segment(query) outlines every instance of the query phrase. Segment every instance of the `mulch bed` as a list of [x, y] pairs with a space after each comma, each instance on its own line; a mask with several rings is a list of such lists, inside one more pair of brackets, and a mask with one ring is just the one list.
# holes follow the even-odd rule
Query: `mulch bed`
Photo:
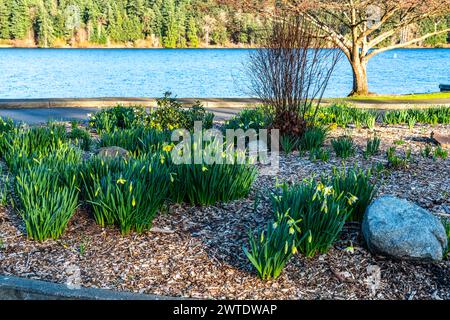
[[[170, 206], [154, 220], [154, 231], [139, 235], [133, 234], [124, 238], [116, 229], [102, 229], [96, 225], [85, 207], [80, 208], [60, 240], [41, 243], [27, 240], [20, 220], [11, 207], [0, 210], [0, 273], [75, 285], [172, 296], [226, 299], [450, 299], [450, 261], [424, 264], [392, 260], [370, 254], [365, 247], [358, 225], [352, 224], [345, 227], [340, 239], [328, 254], [308, 259], [300, 255], [294, 256], [278, 280], [265, 282], [259, 279], [241, 250], [247, 242], [247, 230], [264, 226], [271, 217], [269, 194], [277, 179], [272, 176], [259, 176], [248, 199], [203, 208], [177, 205]], [[331, 149], [330, 138], [350, 133], [359, 147], [358, 154], [344, 162], [333, 155], [328, 163], [312, 162], [297, 153], [281, 157], [279, 179], [293, 182], [330, 172], [333, 167], [352, 166], [367, 168], [378, 161], [386, 163], [385, 150], [401, 138], [406, 144], [396, 146], [397, 150], [412, 149], [413, 161], [408, 169], [386, 172], [377, 182], [380, 194], [391, 194], [408, 199], [440, 215], [450, 214], [450, 159], [426, 159], [420, 156], [420, 150], [424, 148], [431, 131], [450, 135], [450, 125], [426, 126], [418, 125], [412, 131], [405, 126], [377, 126], [376, 133], [382, 140], [382, 150], [379, 155], [365, 160], [362, 154], [367, 138], [373, 135], [372, 131], [364, 129], [337, 129], [332, 131], [326, 145]]]

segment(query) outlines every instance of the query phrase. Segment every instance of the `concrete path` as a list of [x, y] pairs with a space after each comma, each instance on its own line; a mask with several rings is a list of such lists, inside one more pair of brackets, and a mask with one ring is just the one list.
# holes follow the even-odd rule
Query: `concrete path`
[[[101, 108], [93, 107], [95, 108], [88, 107], [72, 108], [63, 107], [61, 108], [24, 108], [14, 109], [10, 108], [6, 109], [0, 109], [0, 117], [13, 119], [14, 121], [23, 122], [30, 124], [35, 124], [44, 123], [51, 120], [59, 121], [80, 120], [87, 120], [88, 115], [99, 111]], [[239, 112], [240, 108], [231, 108], [223, 107], [221, 108], [206, 108], [207, 110], [215, 113], [215, 120], [221, 121], [222, 120], [226, 120], [230, 118], [234, 115]]]
[[[107, 98], [47, 99], [0, 99], [0, 117], [9, 117], [17, 121], [22, 121], [31, 124], [44, 123], [50, 120], [83, 120], [87, 119], [87, 114], [97, 112], [100, 108], [115, 106], [119, 104], [127, 106], [134, 105], [143, 105], [148, 107], [152, 107], [156, 105], [156, 98]], [[178, 98], [176, 99], [185, 105], [192, 105], [198, 100], [204, 105], [207, 110], [214, 112], [216, 116], [216, 120], [224, 120], [228, 119], [245, 107], [251, 107], [257, 105], [259, 100], [248, 98]], [[392, 100], [388, 101], [367, 99], [369, 100], [353, 100], [349, 102], [357, 107], [369, 109], [374, 109], [382, 111], [396, 109], [429, 107], [435, 105], [450, 105], [450, 99], [417, 100], [413, 101]], [[324, 99], [323, 105], [333, 101]]]

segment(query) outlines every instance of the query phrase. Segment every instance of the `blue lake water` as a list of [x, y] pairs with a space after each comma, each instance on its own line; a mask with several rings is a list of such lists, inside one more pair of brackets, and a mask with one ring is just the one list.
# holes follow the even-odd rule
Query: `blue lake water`
[[[83, 49], [0, 49], [0, 98], [31, 98], [96, 97], [159, 97], [166, 91], [170, 91], [179, 97], [249, 97], [248, 83], [244, 65], [249, 53], [248, 49]], [[371, 59], [368, 66], [369, 86], [371, 91], [382, 94], [396, 93], [400, 94], [430, 92], [438, 91], [439, 83], [450, 83], [450, 49], [399, 49], [385, 52]], [[325, 96], [330, 97], [346, 96], [351, 90], [352, 76], [350, 66], [344, 57], [337, 67]]]

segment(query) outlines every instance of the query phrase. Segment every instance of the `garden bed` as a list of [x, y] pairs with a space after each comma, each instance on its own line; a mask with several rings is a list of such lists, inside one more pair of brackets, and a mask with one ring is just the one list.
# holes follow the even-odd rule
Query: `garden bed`
[[[272, 215], [269, 195], [277, 179], [271, 176], [259, 176], [246, 199], [202, 207], [177, 204], [171, 205], [153, 220], [153, 230], [140, 234], [121, 235], [118, 229], [102, 228], [95, 224], [86, 205], [79, 208], [59, 240], [48, 240], [42, 243], [27, 239], [22, 221], [10, 205], [0, 211], [0, 273], [54, 282], [161, 295], [201, 298], [252, 299], [450, 299], [450, 262], [448, 258], [440, 263], [424, 264], [392, 260], [370, 254], [365, 247], [358, 224], [350, 223], [346, 225], [338, 240], [327, 254], [306, 258], [300, 254], [294, 255], [278, 279], [269, 281], [260, 281], [241, 248], [247, 244], [248, 230], [263, 227]], [[375, 131], [382, 143], [379, 155], [364, 159], [363, 152], [367, 139], [373, 136], [373, 130], [352, 128], [332, 130], [324, 146], [331, 150], [331, 138], [350, 134], [358, 147], [356, 155], [344, 160], [336, 157], [332, 151], [329, 162], [310, 161], [307, 154], [300, 156], [297, 152], [281, 156], [278, 179], [293, 182], [331, 172], [333, 167], [350, 167], [369, 168], [377, 162], [386, 163], [385, 150], [394, 145], [399, 152], [411, 148], [412, 158], [408, 168], [381, 170], [376, 181], [379, 194], [391, 194], [408, 199], [437, 214], [450, 214], [450, 160], [425, 158], [421, 153], [428, 141], [431, 131], [450, 135], [450, 125], [428, 125], [416, 124], [413, 129], [400, 125], [376, 126]]]

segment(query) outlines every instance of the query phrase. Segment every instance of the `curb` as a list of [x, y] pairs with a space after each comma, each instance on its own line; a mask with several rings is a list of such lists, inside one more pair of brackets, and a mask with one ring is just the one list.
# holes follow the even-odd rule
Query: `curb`
[[116, 291], [104, 289], [86, 288], [72, 289], [65, 285], [55, 283], [12, 276], [0, 276], [0, 300], [180, 300], [181, 298], [144, 294], [140, 294]]
[[[102, 97], [98, 98], [53, 98], [31, 99], [0, 99], [0, 109], [38, 109], [61, 108], [93, 108], [112, 107], [118, 105], [129, 106], [140, 105], [148, 107], [156, 106], [157, 98], [119, 97]], [[334, 102], [347, 102], [357, 107], [365, 109], [391, 110], [395, 109], [422, 108], [450, 104], [450, 99], [412, 100], [382, 100], [376, 101], [368, 99], [368, 100], [323, 99], [321, 104], [328, 104]], [[228, 108], [237, 109], [254, 106], [260, 102], [258, 99], [252, 98], [179, 98], [175, 97], [177, 101], [188, 106], [192, 105], [199, 101], [207, 108]]]
[[[40, 108], [64, 108], [71, 107], [75, 108], [88, 107], [93, 108], [110, 107], [118, 105], [131, 106], [136, 105], [140, 105], [148, 107], [156, 106], [157, 98], [114, 97], [106, 97], [102, 98], [71, 98], [27, 99], [0, 99], [0, 109], [17, 109]], [[225, 107], [226, 108], [239, 108], [246, 106], [257, 104], [259, 100], [250, 98], [176, 98], [177, 101], [183, 104], [192, 105], [199, 101], [206, 107], [217, 108]]]

